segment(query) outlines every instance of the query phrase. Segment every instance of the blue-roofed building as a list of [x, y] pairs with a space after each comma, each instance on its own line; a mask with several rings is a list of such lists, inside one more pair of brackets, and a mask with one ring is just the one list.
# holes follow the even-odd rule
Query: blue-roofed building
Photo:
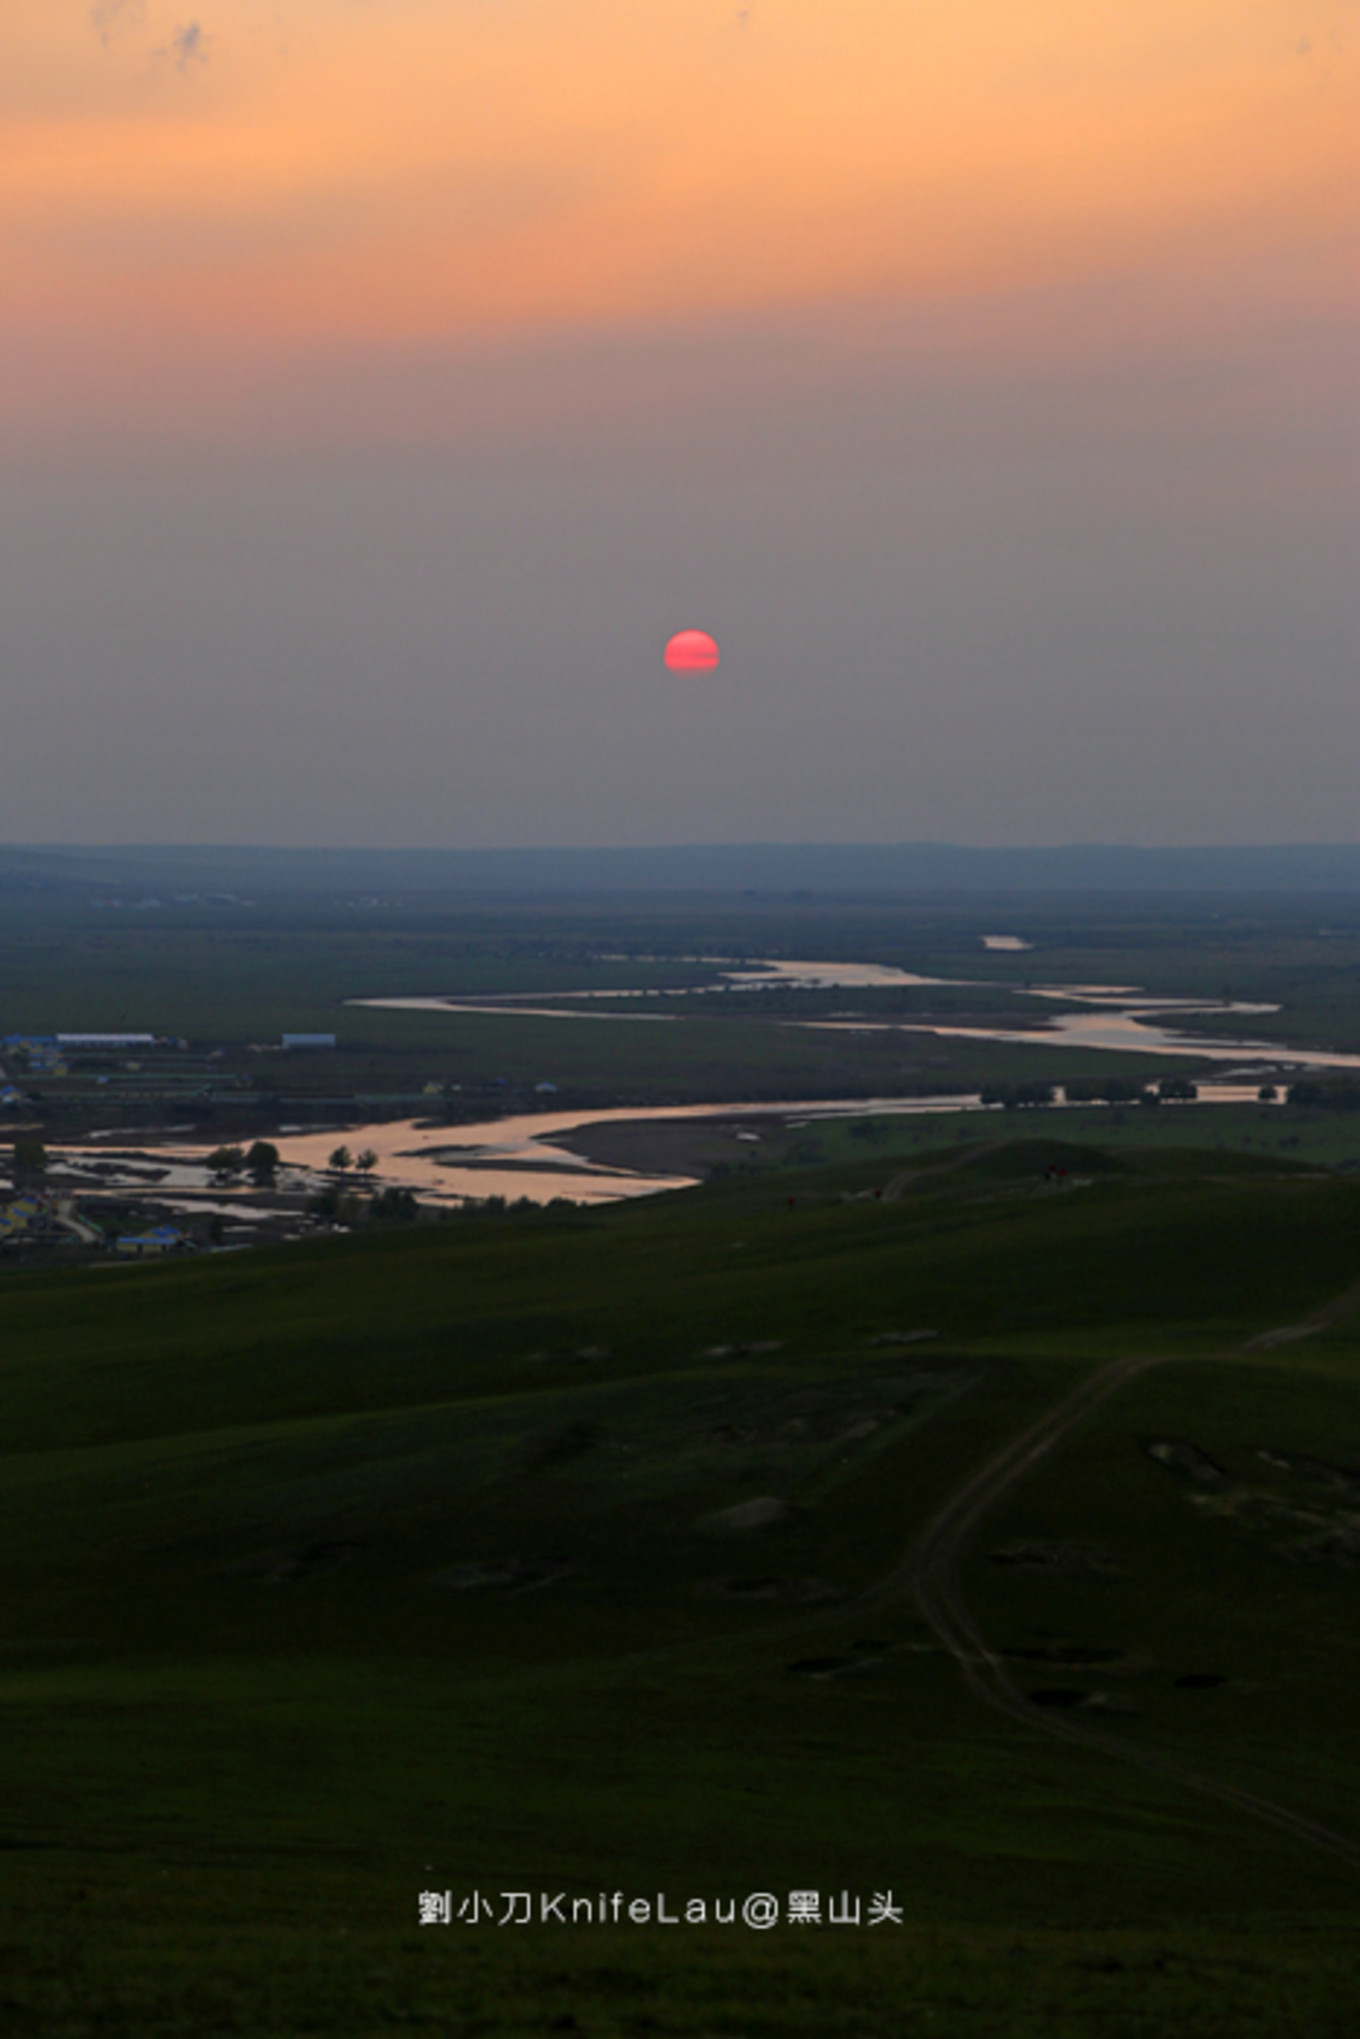
[[45, 1207], [39, 1199], [27, 1196], [17, 1198], [6, 1205], [0, 1206], [0, 1241], [13, 1240], [28, 1230], [34, 1221], [44, 1214]]
[[116, 1251], [131, 1256], [156, 1256], [172, 1251], [187, 1244], [184, 1234], [173, 1226], [166, 1225], [153, 1228], [142, 1234], [120, 1236], [116, 1242]]

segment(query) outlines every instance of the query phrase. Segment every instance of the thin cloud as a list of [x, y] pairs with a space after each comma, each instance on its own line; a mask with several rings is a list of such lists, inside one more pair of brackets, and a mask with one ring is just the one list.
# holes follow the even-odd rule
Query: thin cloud
[[209, 40], [199, 23], [195, 21], [176, 29], [171, 38], [168, 54], [175, 66], [181, 73], [185, 73], [198, 63], [207, 62]]
[[96, 0], [90, 10], [90, 22], [101, 41], [108, 46], [119, 31], [145, 24], [145, 0]]

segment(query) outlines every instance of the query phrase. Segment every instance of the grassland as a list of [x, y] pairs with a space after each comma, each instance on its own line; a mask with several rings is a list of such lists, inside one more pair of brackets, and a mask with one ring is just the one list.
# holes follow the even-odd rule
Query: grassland
[[1205, 1153], [1256, 1155], [1360, 1172], [1360, 1117], [1353, 1111], [1276, 1104], [1202, 1102], [1152, 1110], [1141, 1107], [1067, 1107], [976, 1110], [818, 1118], [731, 1114], [687, 1120], [632, 1120], [583, 1126], [558, 1143], [606, 1165], [711, 1179], [753, 1179], [770, 1172], [864, 1161], [868, 1156], [903, 1167], [989, 1140], [1027, 1137], [1051, 1142], [1055, 1152], [1068, 1143], [1093, 1143], [1114, 1153], [1157, 1155], [1169, 1170], [1180, 1154], [1191, 1154], [1200, 1166]]
[[[85, 891], [0, 891], [0, 940], [5, 966], [0, 1033], [147, 1030], [220, 1051], [210, 1070], [115, 1072], [104, 1086], [78, 1077], [33, 1082], [38, 1117], [54, 1131], [98, 1124], [200, 1121], [209, 1134], [268, 1131], [270, 1120], [405, 1112], [434, 1085], [450, 1118], [485, 1116], [489, 1100], [527, 1106], [545, 1081], [567, 1106], [723, 1102], [942, 1091], [1021, 1081], [1166, 1074], [1166, 1058], [902, 1032], [826, 1032], [795, 1024], [852, 1006], [870, 1021], [1008, 1026], [1038, 1016], [1026, 984], [1125, 983], [1163, 993], [1279, 1003], [1248, 1026], [1261, 1039], [1345, 1050], [1360, 1047], [1360, 933], [1344, 901], [978, 899], [825, 899], [650, 896], [542, 901], [278, 894], [210, 903], [199, 895], [121, 898], [91, 877]], [[721, 1002], [673, 995], [714, 982], [719, 962], [762, 957], [884, 962], [947, 981], [913, 989], [825, 994], [774, 991]], [[650, 988], [648, 1006], [669, 1023], [381, 1010], [350, 1003], [361, 997], [556, 993]], [[339, 1052], [313, 1059], [265, 1052], [286, 1032], [339, 1032]], [[1208, 1035], [1243, 1032], [1239, 1015], [1208, 1011], [1195, 1022]], [[1032, 946], [1012, 954], [984, 949], [986, 932], [1013, 931]]]
[[[720, 1002], [666, 995], [715, 982], [719, 966], [696, 957], [762, 955], [762, 934], [777, 952], [836, 958], [856, 953], [842, 924], [796, 914], [659, 916], [659, 927], [617, 912], [394, 914], [390, 925], [355, 927], [311, 902], [205, 922], [201, 908], [116, 927], [90, 908], [34, 924], [0, 914], [5, 970], [0, 1035], [144, 1030], [219, 1051], [211, 1070], [181, 1079], [173, 1065], [113, 1076], [107, 1088], [79, 1075], [27, 1081], [24, 1114], [58, 1130], [123, 1122], [257, 1126], [349, 1105], [355, 1118], [384, 1109], [398, 1115], [433, 1084], [450, 1118], [485, 1116], [489, 1101], [531, 1106], [536, 1083], [553, 1082], [563, 1105], [672, 1104], [945, 1090], [1019, 1079], [1161, 1074], [1161, 1058], [893, 1033], [848, 1034], [796, 1025], [844, 1005], [844, 994], [769, 992]], [[378, 1009], [349, 1002], [363, 997], [527, 995], [637, 987], [657, 991], [654, 1019], [635, 1020], [636, 1001], [612, 1019]], [[855, 999], [873, 1018], [1032, 1021], [1035, 1007], [1012, 983], [983, 982]], [[338, 1033], [338, 1051], [311, 1057], [273, 1053], [283, 1032]], [[920, 941], [876, 923], [863, 956], [916, 954]]]
[[[1216, 1105], [910, 1119], [665, 1133], [721, 1181], [630, 1209], [490, 1216], [151, 1268], [4, 1275], [0, 1301], [0, 2028], [23, 2035], [380, 2034], [790, 2035], [1349, 2035], [1359, 1994], [1355, 1869], [1211, 1795], [1222, 1784], [1360, 1837], [1360, 1747], [1353, 1716], [1360, 1539], [1360, 1316], [1319, 1314], [1360, 1280], [1360, 1114]], [[874, 959], [969, 983], [854, 999], [872, 1017], [1029, 1017], [1024, 981], [1143, 983], [1158, 991], [1281, 1001], [1253, 1033], [1355, 1046], [1360, 935], [1341, 910], [1255, 902], [501, 901], [484, 909], [424, 899], [109, 900], [0, 897], [5, 1032], [141, 1027], [223, 1044], [226, 1089], [397, 1095], [457, 1083], [434, 1109], [480, 1114], [550, 1078], [566, 1106], [854, 1095], [1169, 1070], [1165, 1059], [791, 1027], [844, 1001], [778, 992], [712, 1015], [667, 995], [712, 979], [711, 955]], [[972, 1691], [911, 1588], [909, 1557], [938, 1513], [998, 1451], [1112, 1361], [1154, 1358], [997, 1500], [956, 1557], [957, 1589], [1032, 1717], [1009, 1717]], [[416, 1925], [418, 1891], [690, 1897], [893, 1891], [903, 1920], [877, 1928]], [[644, 982], [683, 1020], [657, 1025], [366, 1011], [352, 996], [625, 988]], [[249, 1044], [339, 1026], [342, 1051], [302, 1068]], [[1064, 1744], [1045, 1725], [1093, 1725], [1105, 1746]], [[982, 950], [997, 929], [1033, 942], [1023, 954]]]
[[[787, 2035], [1343, 2034], [1354, 2028], [1356, 1870], [1138, 1763], [1148, 1751], [1360, 1835], [1360, 1748], [1353, 1708], [1360, 1459], [1360, 1336], [1345, 1311], [1310, 1336], [1261, 1346], [1263, 1331], [1306, 1324], [1360, 1278], [1360, 1185], [1282, 1157], [1064, 1146], [1025, 1123], [1020, 1138], [903, 1159], [866, 1146], [847, 1159], [596, 1213], [488, 1218], [174, 1266], [6, 1280], [0, 1383], [0, 1551], [3, 1555], [0, 1989], [7, 2031], [24, 2034], [335, 2033]], [[1103, 1405], [983, 1521], [959, 1563], [962, 1594], [1021, 1689], [1124, 1740], [1128, 1758], [1067, 1746], [980, 1703], [901, 1581], [901, 1565], [929, 1520], [978, 1466], [1102, 1364], [1151, 1353], [1161, 1362]], [[416, 1925], [418, 1891], [731, 1898], [751, 1891], [894, 1892], [903, 1922], [870, 1928]], [[713, 1518], [762, 1498], [781, 1504], [746, 1529]]]

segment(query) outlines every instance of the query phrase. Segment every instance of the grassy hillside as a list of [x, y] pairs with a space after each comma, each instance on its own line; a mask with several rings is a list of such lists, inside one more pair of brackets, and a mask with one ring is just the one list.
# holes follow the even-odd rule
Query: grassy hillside
[[[1360, 1338], [1331, 1303], [1360, 1281], [1360, 1186], [1274, 1160], [1057, 1148], [1040, 1139], [924, 1158], [904, 1182], [901, 1156], [739, 1182], [595, 1214], [507, 1216], [190, 1264], [9, 1280], [0, 1373], [1, 1998], [7, 2032], [600, 2034], [1225, 2034], [1348, 2031], [1359, 1984], [1352, 1925], [1360, 1871], [1139, 1762], [1166, 1752], [1207, 1782], [1236, 1783], [1360, 1838], [1360, 1750], [1352, 1709], [1360, 1526]], [[1124, 1752], [1073, 1747], [980, 1703], [914, 1601], [900, 1567], [924, 1527], [975, 1469], [1103, 1363], [1154, 1354], [1161, 1361], [1108, 1400], [978, 1524], [959, 1566], [964, 1598], [1021, 1690], [1061, 1717], [1100, 1723]], [[740, 1898], [750, 1891], [894, 1892], [900, 1926], [416, 1925], [417, 1892], [502, 1893]], [[1310, 1335], [1252, 1344], [1265, 1331], [1319, 1323]]]

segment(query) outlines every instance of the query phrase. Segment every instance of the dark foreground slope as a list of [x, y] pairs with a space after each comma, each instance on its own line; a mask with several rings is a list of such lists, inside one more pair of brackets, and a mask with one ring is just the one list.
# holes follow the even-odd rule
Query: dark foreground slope
[[[1346, 2033], [1360, 1988], [1353, 1932], [1360, 1868], [1211, 1795], [1221, 1782], [1360, 1840], [1360, 1744], [1354, 1724], [1360, 1511], [1360, 1344], [1341, 1299], [1360, 1279], [1360, 1188], [1338, 1178], [1182, 1155], [1162, 1165], [1012, 1145], [893, 1178], [890, 1164], [727, 1187], [591, 1216], [487, 1219], [284, 1252], [6, 1286], [0, 1388], [2, 2006], [6, 2033], [790, 2034]], [[998, 1494], [952, 1553], [949, 1586], [1034, 1717], [1010, 1718], [971, 1688], [911, 1591], [910, 1552], [975, 1470], [1102, 1365], [1158, 1356]], [[708, 1924], [497, 1924], [511, 1893], [709, 1902]], [[766, 1891], [861, 1900], [861, 1925], [716, 1925], [712, 1904]], [[418, 1926], [420, 1891], [491, 1903], [491, 1921]], [[1098, 1726], [1100, 1746], [1054, 1739], [1044, 1719]], [[868, 1926], [870, 1899], [891, 1892], [901, 1919]]]

